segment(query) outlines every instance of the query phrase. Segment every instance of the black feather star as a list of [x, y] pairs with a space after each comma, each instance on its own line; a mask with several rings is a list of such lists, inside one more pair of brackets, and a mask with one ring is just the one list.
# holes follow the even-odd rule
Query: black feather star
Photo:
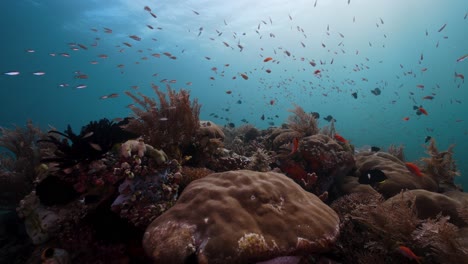
[[118, 123], [115, 123], [104, 118], [98, 121], [93, 121], [81, 128], [81, 132], [79, 135], [75, 134], [69, 124], [63, 133], [55, 130], [48, 131], [48, 138], [37, 142], [46, 142], [54, 144], [56, 148], [53, 156], [44, 158], [40, 161], [45, 163], [56, 162], [61, 169], [69, 168], [81, 162], [88, 162], [99, 159], [110, 150], [114, 144], [123, 142], [137, 136], [124, 130], [120, 126], [125, 125], [128, 120], [124, 120]]

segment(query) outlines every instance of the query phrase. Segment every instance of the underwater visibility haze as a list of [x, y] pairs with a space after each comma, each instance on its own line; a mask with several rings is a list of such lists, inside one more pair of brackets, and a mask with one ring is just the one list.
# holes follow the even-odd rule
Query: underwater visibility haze
[[[366, 153], [403, 150], [405, 159], [400, 161], [403, 171], [415, 178], [438, 170], [425, 156], [437, 155], [451, 171], [448, 181], [468, 190], [468, 112], [468, 83], [464, 80], [468, 73], [468, 3], [464, 0], [436, 1], [408, 0], [283, 0], [257, 1], [177, 0], [151, 1], [147, 0], [73, 1], [45, 0], [18, 0], [5, 2], [0, 12], [2, 42], [0, 52], [0, 126], [6, 130], [24, 126], [29, 120], [45, 133], [40, 141], [61, 150], [41, 161], [60, 163], [59, 168], [69, 174], [79, 173], [69, 168], [83, 162], [92, 167], [93, 173], [100, 170], [88, 164], [90, 156], [99, 160], [114, 148], [111, 143], [128, 143], [128, 158], [137, 152], [143, 158], [143, 150], [135, 139], [149, 127], [126, 118], [131, 117], [149, 122], [143, 112], [158, 108], [155, 124], [160, 127], [175, 127], [164, 132], [157, 129], [143, 142], [152, 146], [144, 149], [155, 159], [162, 182], [147, 186], [169, 188], [148, 200], [163, 200], [159, 214], [175, 204], [174, 190], [186, 188], [187, 182], [171, 181], [171, 175], [178, 175], [172, 164], [162, 171], [161, 162], [173, 159], [220, 173], [229, 167], [208, 167], [220, 139], [239, 128], [255, 126], [257, 139], [248, 144], [275, 152], [278, 169], [326, 202], [328, 191], [332, 200], [340, 197], [330, 191], [335, 182], [322, 182], [311, 188], [321, 173], [334, 176], [351, 171], [369, 178], [380, 177], [379, 183], [393, 177], [388, 168], [365, 164]], [[341, 169], [332, 170], [330, 157], [311, 158], [302, 152], [313, 144], [305, 139], [324, 128], [331, 139], [326, 145], [334, 154], [347, 151], [356, 157], [339, 154]], [[397, 260], [419, 262], [419, 254], [436, 264], [441, 259], [424, 251], [425, 245], [415, 243], [398, 245]], [[199, 143], [191, 145], [187, 137], [179, 136], [179, 145], [150, 138], [169, 130], [174, 136], [192, 131]], [[117, 186], [121, 197], [127, 185], [135, 192], [142, 186], [128, 183], [122, 188], [122, 177], [103, 177], [92, 181]], [[278, 130], [305, 126], [310, 122], [312, 130], [296, 129], [297, 134], [288, 134], [285, 141], [275, 138], [271, 146], [267, 143]], [[200, 127], [218, 126], [215, 131], [206, 132], [210, 138], [207, 144], [198, 131], [198, 120], [207, 120]], [[79, 180], [72, 183], [76, 198], [85, 192], [89, 196], [89, 186]], [[99, 134], [90, 127], [103, 129], [100, 140], [108, 145], [91, 142], [86, 146], [78, 145]], [[96, 123], [105, 117], [114, 123], [125, 122], [126, 134], [107, 122]], [[143, 246], [151, 259], [164, 254], [149, 246]], [[137, 228], [146, 227], [151, 221], [138, 222], [129, 215], [124, 215]], [[379, 191], [389, 202], [404, 187], [395, 191]], [[440, 190], [425, 181], [413, 189]], [[183, 122], [191, 123], [192, 113], [197, 125], [181, 125], [178, 118], [189, 113]], [[69, 149], [59, 138], [65, 135], [75, 145]], [[345, 251], [336, 252], [335, 261], [346, 261]], [[249, 256], [240, 260], [262, 261], [268, 259]], [[454, 218], [466, 225], [467, 213]], [[132, 167], [132, 173], [145, 175], [144, 169]], [[230, 169], [252, 169], [253, 165], [244, 164]], [[192, 180], [209, 173], [193, 172]], [[166, 95], [170, 103], [165, 106], [159, 100]], [[164, 214], [149, 227], [170, 217]], [[225, 147], [237, 145], [234, 140], [225, 142]], [[86, 130], [81, 128], [92, 121], [97, 121]], [[420, 238], [426, 235], [414, 224]], [[165, 237], [155, 227], [153, 235]], [[185, 108], [173, 116], [170, 110]], [[365, 225], [378, 226], [369, 218]], [[47, 240], [36, 238], [35, 246]], [[384, 203], [374, 197], [370, 203]], [[359, 179], [374, 187], [375, 182]], [[207, 154], [199, 154], [201, 144]], [[249, 157], [240, 149], [230, 149]], [[328, 220], [331, 226], [335, 218], [331, 215]], [[244, 177], [234, 173], [225, 177]], [[153, 106], [148, 98], [157, 98]], [[122, 137], [103, 140], [117, 134]], [[182, 210], [178, 201], [174, 210]], [[257, 155], [267, 154], [258, 149]], [[327, 237], [336, 235], [331, 230]], [[44, 254], [43, 248], [34, 249]], [[246, 133], [242, 138], [247, 145]]]

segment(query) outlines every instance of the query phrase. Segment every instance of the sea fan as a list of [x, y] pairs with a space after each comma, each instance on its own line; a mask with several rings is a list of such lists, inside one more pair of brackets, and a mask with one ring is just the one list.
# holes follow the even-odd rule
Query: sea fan
[[294, 114], [288, 117], [288, 125], [291, 129], [300, 133], [302, 137], [314, 135], [319, 133], [318, 123], [316, 119], [312, 113], [306, 113], [302, 107], [295, 105], [295, 108], [288, 111]]
[[167, 86], [167, 94], [159, 90], [156, 85], [152, 87], [157, 95], [159, 102], [154, 99], [139, 93], [135, 95], [130, 92], [125, 93], [134, 100], [137, 106], [130, 107], [136, 116], [125, 127], [126, 130], [139, 135], [143, 137], [144, 142], [156, 148], [163, 149], [169, 156], [176, 157], [180, 157], [180, 147], [185, 147], [193, 142], [197, 131], [200, 127], [199, 120], [200, 106], [197, 100], [190, 101], [190, 93], [186, 90], [181, 89], [178, 93]]
[[17, 203], [28, 193], [32, 190], [34, 180], [36, 179], [37, 173], [36, 169], [39, 164], [40, 150], [35, 141], [45, 136], [39, 128], [34, 126], [31, 121], [28, 121], [26, 127], [17, 127], [10, 129], [0, 127], [0, 147], [7, 151], [0, 151], [0, 206], [6, 208], [15, 208]]

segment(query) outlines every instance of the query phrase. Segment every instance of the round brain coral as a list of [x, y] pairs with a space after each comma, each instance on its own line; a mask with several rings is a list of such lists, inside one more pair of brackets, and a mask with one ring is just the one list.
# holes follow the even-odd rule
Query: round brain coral
[[384, 173], [385, 177], [389, 178], [377, 185], [377, 191], [382, 194], [387, 198], [391, 197], [397, 194], [402, 190], [407, 189], [411, 190], [414, 189], [424, 189], [430, 191], [437, 191], [437, 184], [432, 178], [425, 174], [422, 176], [416, 176], [415, 174], [408, 170], [404, 163], [394, 156], [388, 153], [382, 152], [363, 152], [356, 155], [356, 165], [357, 169], [355, 173], [357, 177], [372, 170], [378, 170]]
[[175, 205], [149, 225], [144, 235], [143, 244], [146, 253], [157, 263], [183, 263], [190, 259], [197, 259], [199, 263], [248, 263], [273, 259], [282, 256], [295, 256], [328, 251], [339, 235], [339, 219], [336, 213], [316, 196], [305, 191], [292, 180], [282, 174], [271, 172], [259, 172], [243, 170], [211, 174], [202, 179], [192, 182], [184, 191]]

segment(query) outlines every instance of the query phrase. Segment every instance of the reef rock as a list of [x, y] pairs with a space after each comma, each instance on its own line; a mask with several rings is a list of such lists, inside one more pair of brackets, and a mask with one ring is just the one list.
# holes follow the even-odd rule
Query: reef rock
[[248, 263], [269, 260], [283, 256], [297, 256], [328, 251], [337, 238], [339, 231], [339, 219], [336, 213], [316, 196], [305, 191], [292, 180], [282, 174], [271, 172], [258, 172], [245, 170], [210, 174], [204, 178], [192, 182], [184, 191], [175, 205], [149, 225], [144, 235], [143, 246], [147, 254], [157, 263], [184, 263], [190, 259], [199, 263]]
[[309, 172], [314, 172], [319, 176], [315, 184], [315, 193], [318, 194], [329, 190], [330, 186], [334, 183], [335, 179], [344, 176], [354, 167], [355, 163], [352, 152], [347, 150], [336, 141], [326, 135], [320, 134], [304, 137], [299, 143], [300, 147], [299, 148], [301, 156], [306, 162], [305, 170]]
[[461, 201], [455, 198], [456, 196], [460, 195], [468, 197], [468, 194], [460, 192], [456, 195], [454, 193], [448, 194], [454, 196], [454, 197], [450, 197], [444, 194], [431, 192], [424, 190], [408, 190], [410, 191], [403, 192], [401, 196], [397, 195], [384, 202], [386, 204], [391, 204], [393, 200], [401, 198], [410, 202], [414, 201], [414, 207], [413, 207], [419, 219], [436, 218], [440, 214], [450, 217], [449, 221], [459, 227], [466, 227], [468, 223], [464, 221], [460, 214], [463, 211], [468, 210], [468, 206]]
[[434, 179], [425, 174], [422, 176], [418, 176], [409, 171], [403, 162], [391, 154], [383, 152], [363, 152], [355, 155], [357, 169], [354, 175], [358, 178], [369, 173], [378, 171], [383, 172], [386, 179], [375, 185], [375, 189], [385, 197], [388, 198], [393, 196], [401, 192], [401, 190], [408, 189], [410, 190], [415, 189], [424, 189], [430, 191], [437, 191], [438, 187]]

